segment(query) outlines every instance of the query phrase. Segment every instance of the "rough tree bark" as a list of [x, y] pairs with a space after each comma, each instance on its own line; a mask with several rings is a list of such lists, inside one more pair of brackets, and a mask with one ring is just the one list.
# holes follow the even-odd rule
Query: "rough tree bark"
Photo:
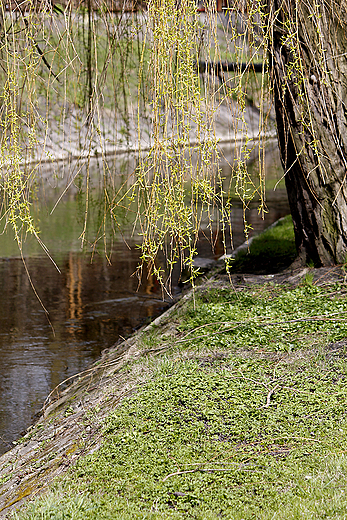
[[300, 259], [304, 262], [311, 260], [318, 266], [345, 262], [347, 251], [347, 61], [347, 0], [324, 0], [305, 2], [298, 0], [268, 0], [267, 4], [269, 17], [272, 21], [272, 34], [269, 41], [270, 67], [274, 92], [279, 144], [290, 206], [293, 219], [297, 247]]

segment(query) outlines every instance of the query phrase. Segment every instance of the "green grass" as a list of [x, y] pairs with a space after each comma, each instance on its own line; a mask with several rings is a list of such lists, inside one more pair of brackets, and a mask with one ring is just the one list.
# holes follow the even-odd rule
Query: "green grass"
[[274, 273], [286, 268], [295, 260], [297, 253], [295, 243], [294, 232], [292, 220], [290, 215], [281, 220], [273, 227], [272, 227], [253, 239], [248, 251], [242, 251], [231, 264], [231, 272]]
[[[327, 285], [323, 289], [305, 281], [300, 287], [293, 289], [283, 286], [255, 286], [241, 292], [229, 288], [199, 291], [194, 307], [192, 300], [170, 318], [171, 329], [153, 328], [143, 340], [143, 349], [157, 345], [167, 348], [161, 356], [148, 359], [148, 379], [136, 392], [110, 413], [104, 425], [102, 447], [92, 454], [80, 459], [64, 478], [55, 484], [47, 495], [14, 516], [21, 519], [200, 519], [281, 519], [346, 518], [347, 460], [346, 456], [347, 404], [346, 366], [347, 304], [344, 285]], [[136, 369], [138, 361], [128, 366], [129, 371]]]

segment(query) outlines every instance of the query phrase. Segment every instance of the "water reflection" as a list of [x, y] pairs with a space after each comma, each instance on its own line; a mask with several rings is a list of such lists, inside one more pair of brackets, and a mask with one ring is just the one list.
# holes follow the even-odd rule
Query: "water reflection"
[[[79, 210], [78, 190], [76, 186], [66, 195], [50, 217], [49, 212], [63, 187], [61, 178], [47, 174], [44, 178], [44, 188], [39, 198], [38, 214], [40, 219], [41, 239], [49, 248], [59, 268], [60, 273], [46, 256], [41, 256], [38, 244], [33, 240], [27, 240], [24, 250], [27, 264], [33, 283], [49, 313], [50, 325], [40, 304], [33, 291], [12, 237], [6, 234], [1, 236], [0, 271], [0, 353], [0, 453], [11, 447], [11, 443], [31, 424], [33, 416], [41, 407], [46, 397], [54, 387], [71, 376], [82, 371], [99, 357], [102, 350], [111, 346], [121, 337], [126, 337], [150, 318], [160, 313], [169, 303], [162, 300], [162, 293], [155, 278], [144, 271], [140, 288], [135, 273], [138, 263], [138, 251], [131, 237], [131, 227], [124, 227], [127, 244], [119, 237], [108, 251], [112, 251], [109, 262], [103, 253], [95, 252], [92, 263], [90, 254], [80, 252], [80, 243], [78, 239], [83, 228], [83, 205], [81, 210], [82, 218], [78, 218]], [[265, 221], [258, 214], [258, 201], [251, 203], [246, 216], [253, 229], [251, 233], [257, 233], [288, 212], [288, 205], [284, 187], [267, 193], [268, 212]], [[200, 229], [198, 248], [200, 256], [207, 258], [217, 258], [223, 254], [222, 235], [216, 228], [210, 229], [205, 221]], [[244, 240], [244, 235], [241, 205], [235, 201], [231, 216], [233, 232], [233, 246], [237, 248]], [[282, 173], [277, 154], [269, 153], [267, 157], [267, 167], [276, 181]], [[178, 292], [179, 270], [173, 276], [173, 292]], [[226, 161], [222, 166], [224, 176], [230, 175], [230, 169]]]
[[0, 370], [1, 383], [0, 390], [0, 451], [4, 452], [23, 430], [31, 424], [33, 414], [38, 411], [49, 392], [63, 380], [83, 370], [98, 358], [102, 350], [113, 345], [121, 335], [126, 337], [150, 317], [160, 313], [168, 304], [162, 300], [160, 288], [152, 277], [145, 279], [137, 292], [138, 281], [133, 275], [138, 262], [137, 255], [119, 244], [116, 263], [110, 265], [104, 257], [96, 257], [90, 264], [90, 258], [80, 253], [70, 252], [58, 262], [61, 274], [59, 274], [47, 257], [35, 257], [26, 259], [34, 284], [49, 311], [49, 316], [54, 332], [30, 286], [22, 261], [17, 258], [0, 261], [0, 289], [3, 296], [0, 302], [0, 349], [1, 353]]

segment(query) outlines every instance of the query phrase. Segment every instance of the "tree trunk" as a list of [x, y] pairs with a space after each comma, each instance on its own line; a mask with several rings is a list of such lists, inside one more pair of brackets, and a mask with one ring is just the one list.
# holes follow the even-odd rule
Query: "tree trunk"
[[302, 2], [298, 0], [268, 0], [268, 13], [272, 20], [272, 33], [269, 44], [271, 77], [274, 93], [279, 145], [290, 206], [293, 219], [297, 248], [300, 259], [304, 262], [312, 261], [318, 266], [345, 262], [347, 250], [347, 41], [347, 1], [323, 0], [319, 2]]

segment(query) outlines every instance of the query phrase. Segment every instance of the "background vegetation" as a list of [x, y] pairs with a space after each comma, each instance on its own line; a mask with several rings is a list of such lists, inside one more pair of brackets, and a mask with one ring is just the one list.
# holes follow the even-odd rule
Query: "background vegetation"
[[[268, 107], [264, 102], [267, 85], [265, 64], [261, 74], [252, 73], [252, 63], [264, 62], [264, 38], [267, 19], [257, 0], [241, 8], [237, 2], [218, 14], [214, 2], [204, 4], [204, 13], [199, 13], [195, 0], [183, 0], [177, 5], [169, 1], [153, 0], [145, 8], [128, 4], [96, 4], [91, 1], [78, 4], [38, 4], [30, 1], [1, 8], [1, 65], [3, 72], [1, 83], [1, 152], [3, 227], [12, 226], [20, 249], [27, 232], [39, 236], [39, 229], [32, 216], [33, 195], [40, 185], [40, 163], [64, 157], [76, 157], [79, 161], [67, 181], [67, 188], [74, 183], [85, 192], [85, 224], [81, 234], [82, 247], [87, 236], [90, 184], [88, 166], [91, 156], [101, 155], [103, 164], [100, 180], [104, 195], [102, 206], [103, 221], [94, 240], [103, 242], [108, 255], [107, 238], [112, 228], [117, 229], [119, 212], [137, 202], [138, 208], [133, 220], [142, 250], [142, 261], [147, 262], [160, 281], [169, 285], [170, 277], [155, 263], [158, 252], [164, 253], [170, 271], [177, 262], [190, 268], [191, 278], [195, 276], [193, 264], [200, 221], [207, 216], [211, 229], [219, 226], [223, 234], [230, 228], [230, 209], [232, 204], [219, 167], [219, 154], [215, 123], [220, 107], [229, 112], [233, 127], [229, 130], [238, 141], [232, 161], [235, 195], [245, 201], [257, 195], [260, 199], [259, 212], [265, 213], [264, 190], [263, 144], [258, 147], [260, 170], [257, 179], [248, 174], [246, 164], [252, 150], [264, 134]], [[120, 189], [106, 159], [107, 153], [115, 153], [116, 147], [136, 148], [140, 156], [134, 172]], [[213, 65], [223, 60], [244, 65], [231, 74], [219, 71]], [[256, 127], [248, 128], [247, 102], [258, 108]], [[213, 64], [204, 75], [198, 73], [198, 63], [203, 61]], [[87, 163], [87, 173], [81, 176], [79, 164]], [[244, 212], [246, 238], [249, 231]]]

